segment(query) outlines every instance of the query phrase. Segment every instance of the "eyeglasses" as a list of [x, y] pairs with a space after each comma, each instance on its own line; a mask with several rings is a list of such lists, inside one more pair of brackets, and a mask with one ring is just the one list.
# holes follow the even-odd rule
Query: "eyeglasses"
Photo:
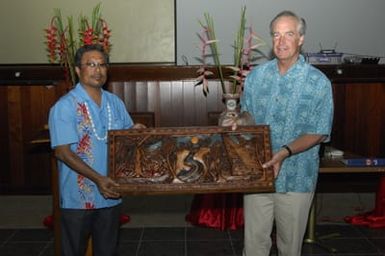
[[108, 64], [106, 63], [88, 62], [90, 63], [84, 63], [80, 65], [85, 66], [86, 66], [93, 69], [100, 68], [102, 69], [103, 67], [103, 69], [108, 67]]

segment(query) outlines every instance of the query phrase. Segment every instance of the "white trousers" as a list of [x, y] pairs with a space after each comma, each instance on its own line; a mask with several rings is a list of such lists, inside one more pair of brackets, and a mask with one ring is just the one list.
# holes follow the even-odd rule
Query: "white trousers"
[[278, 256], [300, 256], [301, 252], [304, 234], [306, 229], [309, 212], [314, 194], [314, 192], [308, 193], [298, 193], [291, 192], [287, 193], [270, 193], [248, 194], [244, 196], [244, 215], [245, 219], [244, 238], [244, 245], [243, 256], [269, 256], [272, 243], [271, 236], [274, 220], [276, 227], [276, 237], [278, 252]]

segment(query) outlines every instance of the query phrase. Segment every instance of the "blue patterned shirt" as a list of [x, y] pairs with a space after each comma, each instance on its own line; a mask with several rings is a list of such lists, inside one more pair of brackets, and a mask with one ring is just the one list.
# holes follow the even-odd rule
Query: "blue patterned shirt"
[[[241, 102], [242, 109], [251, 113], [257, 124], [268, 124], [270, 127], [272, 148], [274, 152], [279, 150], [281, 146], [289, 143], [304, 134], [312, 134], [327, 135], [329, 140], [332, 125], [333, 113], [333, 102], [331, 84], [325, 75], [316, 68], [305, 62], [301, 54], [298, 60], [283, 76], [279, 72], [276, 59], [255, 67], [247, 77]], [[275, 183], [276, 192], [311, 192], [315, 190], [318, 175], [319, 163], [319, 144], [307, 150], [285, 159]]]
[[[107, 129], [126, 129], [132, 126], [133, 122], [127, 111], [123, 102], [115, 95], [107, 91], [102, 90], [102, 99], [100, 107], [92, 100], [81, 85], [77, 84], [75, 88], [65, 95], [51, 108], [49, 116], [49, 126], [51, 143], [51, 147], [54, 148], [59, 145], [63, 145], [70, 144], [71, 150], [77, 154], [81, 159], [101, 175], [106, 176], [108, 171], [107, 160], [107, 139], [102, 140], [107, 134]], [[74, 209], [93, 209], [109, 207], [119, 204], [121, 199], [105, 199], [100, 193], [95, 183], [74, 171], [61, 161], [58, 161], [60, 200], [60, 207]]]

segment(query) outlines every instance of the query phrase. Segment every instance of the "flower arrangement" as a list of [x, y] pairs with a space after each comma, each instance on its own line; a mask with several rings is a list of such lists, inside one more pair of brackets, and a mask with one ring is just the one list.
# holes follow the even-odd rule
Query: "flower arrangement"
[[[198, 76], [197, 79], [198, 81], [196, 85], [202, 85], [205, 96], [209, 93], [208, 82], [208, 78], [212, 76], [213, 72], [209, 70], [208, 62], [207, 59], [212, 57], [217, 70], [223, 94], [229, 93], [233, 94], [240, 93], [242, 89], [244, 80], [247, 74], [251, 70], [252, 64], [256, 59], [257, 48], [265, 44], [254, 32], [251, 27], [247, 28], [245, 15], [246, 11], [246, 7], [241, 8], [241, 16], [240, 23], [234, 42], [234, 62], [232, 66], [222, 66], [220, 59], [220, 54], [218, 46], [219, 39], [216, 38], [213, 19], [208, 13], [204, 13], [205, 20], [204, 22], [200, 21], [200, 24], [203, 29], [201, 33], [198, 35], [201, 42], [201, 58], [199, 58], [202, 64], [197, 72]], [[224, 73], [223, 68], [230, 70], [231, 75], [226, 76]], [[230, 81], [230, 87], [225, 86], [225, 81]], [[248, 35], [245, 35], [247, 29]], [[211, 53], [207, 51], [211, 49]]]
[[67, 17], [66, 24], [62, 16], [60, 9], [54, 9], [54, 14], [49, 25], [45, 30], [46, 44], [47, 45], [48, 57], [50, 63], [55, 63], [57, 62], [64, 67], [66, 79], [74, 84], [76, 83], [77, 79], [75, 71], [75, 63], [74, 56], [78, 48], [84, 45], [99, 44], [103, 45], [105, 51], [109, 53], [111, 49], [110, 39], [111, 33], [106, 21], [102, 17], [100, 8], [101, 4], [100, 3], [93, 8], [91, 19], [90, 19], [80, 14], [77, 32], [74, 26], [74, 20], [72, 16]]

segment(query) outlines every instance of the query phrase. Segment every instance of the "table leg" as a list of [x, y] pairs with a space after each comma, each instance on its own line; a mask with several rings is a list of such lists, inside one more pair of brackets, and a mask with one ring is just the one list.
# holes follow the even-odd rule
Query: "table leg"
[[[307, 225], [307, 229], [304, 240], [304, 243], [313, 244], [314, 244], [332, 253], [338, 252], [335, 248], [329, 247], [323, 244], [322, 245], [321, 239], [317, 239], [316, 234], [316, 221], [317, 223], [316, 216], [316, 208], [317, 202], [316, 198], [317, 196], [315, 193], [311, 207], [310, 211]], [[328, 237], [335, 236], [339, 234], [330, 234], [332, 235], [328, 235]]]

